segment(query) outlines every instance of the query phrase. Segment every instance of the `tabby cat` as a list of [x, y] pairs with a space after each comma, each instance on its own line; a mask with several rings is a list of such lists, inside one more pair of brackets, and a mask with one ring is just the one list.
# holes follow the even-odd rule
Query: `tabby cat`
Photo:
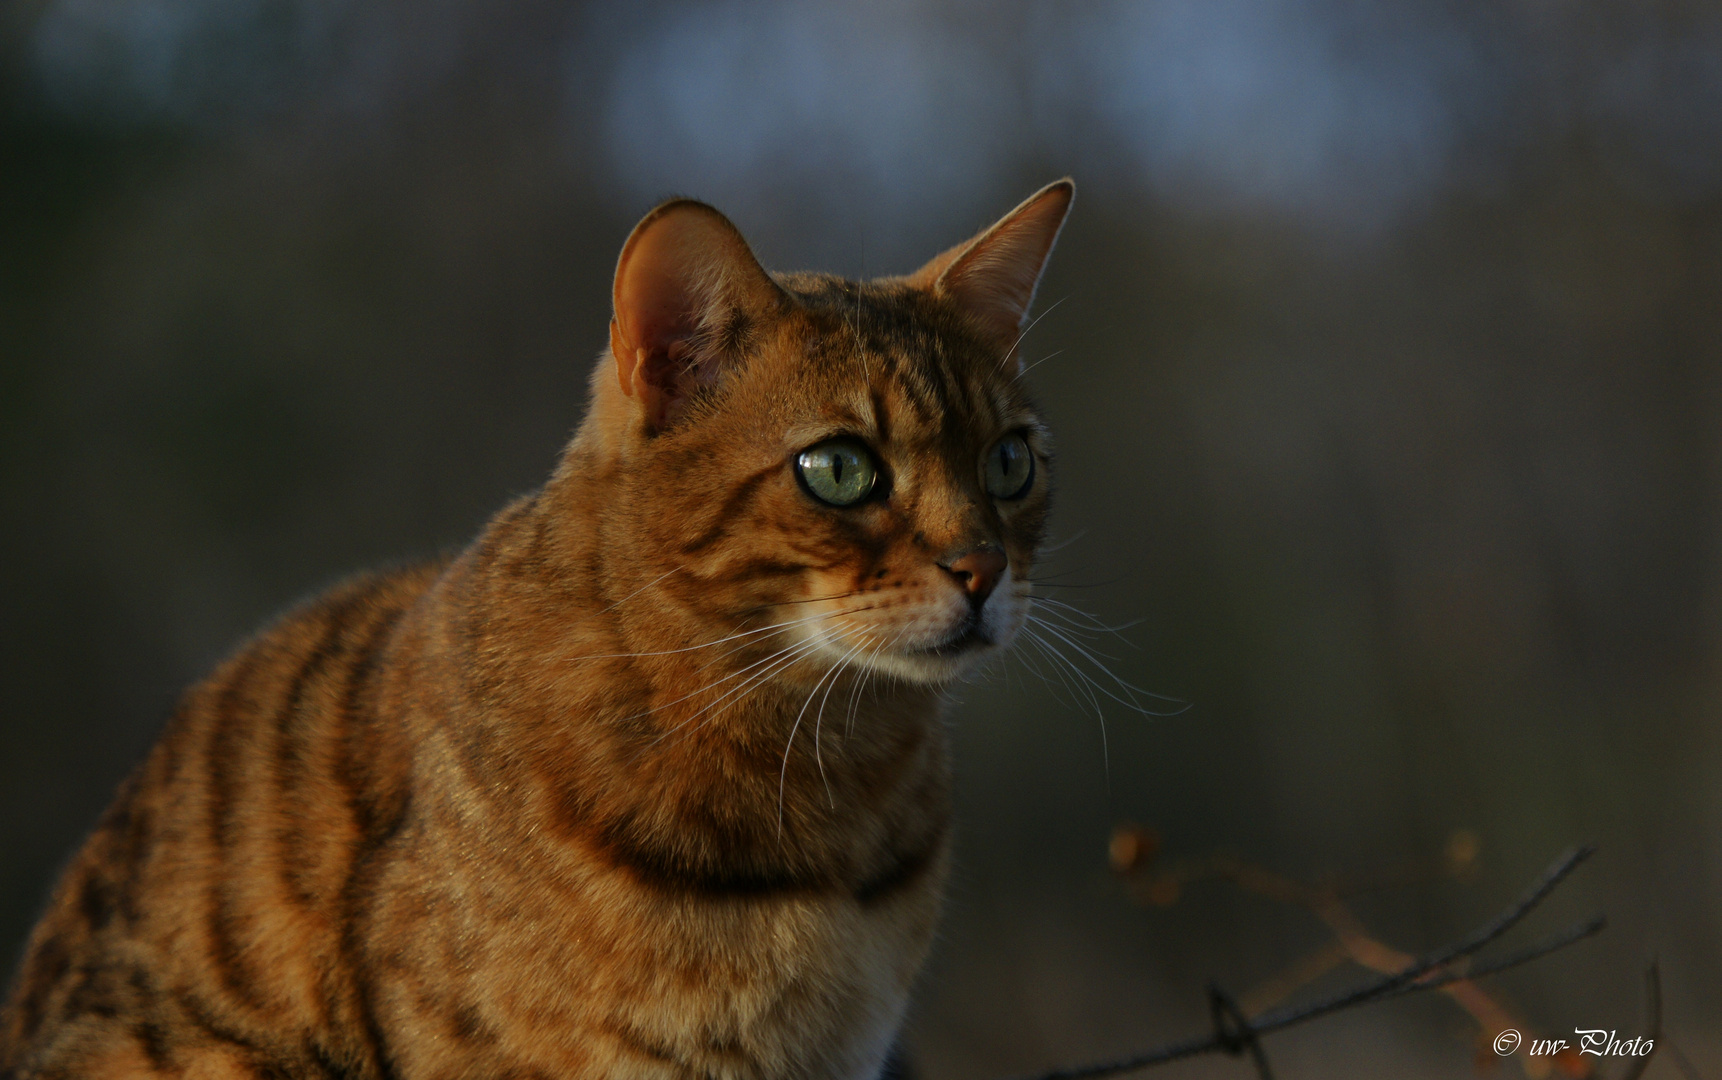
[[615, 275], [610, 343], [591, 380], [589, 412], [545, 488], [505, 508], [467, 550], [444, 562], [353, 579], [287, 614], [194, 688], [66, 872], [32, 937], [0, 1022], [0, 1077], [81, 1078], [540, 1080], [593, 1077], [868, 1079], [882, 1072], [935, 924], [949, 849], [950, 781], [941, 711], [953, 679], [1006, 645], [1022, 622], [1049, 502], [1048, 438], [1022, 384], [1017, 340], [1075, 189], [1063, 179], [911, 275], [858, 283], [823, 274], [767, 274], [727, 219], [702, 203], [678, 199], [654, 209], [627, 238]]

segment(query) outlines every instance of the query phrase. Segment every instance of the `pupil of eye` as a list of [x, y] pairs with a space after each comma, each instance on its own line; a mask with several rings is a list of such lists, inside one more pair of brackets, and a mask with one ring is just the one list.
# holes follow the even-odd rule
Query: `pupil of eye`
[[875, 486], [877, 467], [871, 454], [863, 447], [847, 439], [832, 439], [803, 451], [796, 462], [796, 470], [808, 492], [821, 501], [833, 506], [848, 507], [863, 501]]
[[987, 478], [989, 490], [996, 498], [1013, 499], [1020, 497], [1025, 491], [1032, 471], [1032, 461], [1027, 446], [1020, 437], [1007, 437], [994, 445]]

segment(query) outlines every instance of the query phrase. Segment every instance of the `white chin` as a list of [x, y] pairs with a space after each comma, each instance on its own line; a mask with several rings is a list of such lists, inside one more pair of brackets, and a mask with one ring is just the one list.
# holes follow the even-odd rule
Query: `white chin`
[[1017, 626], [1002, 619], [987, 619], [983, 624], [981, 634], [963, 646], [952, 649], [923, 648], [909, 651], [883, 651], [868, 658], [867, 665], [877, 672], [924, 684], [937, 685], [955, 681], [986, 659], [998, 655], [1014, 638]]
[[880, 673], [923, 684], [937, 685], [955, 681], [980, 661], [999, 652], [999, 646], [995, 644], [978, 644], [955, 654], [923, 653], [882, 653], [869, 659], [868, 666]]
[[[861, 649], [855, 664], [877, 673], [925, 685], [937, 686], [956, 681], [983, 661], [1002, 652], [1014, 638], [1021, 624], [1023, 604], [1001, 596], [1005, 603], [989, 603], [983, 611], [977, 632], [961, 643], [950, 641], [964, 621], [957, 612], [946, 613], [952, 624], [941, 633], [895, 647], [875, 650]], [[839, 646], [829, 645], [826, 651], [845, 652]], [[882, 636], [891, 633], [887, 628], [872, 631]]]

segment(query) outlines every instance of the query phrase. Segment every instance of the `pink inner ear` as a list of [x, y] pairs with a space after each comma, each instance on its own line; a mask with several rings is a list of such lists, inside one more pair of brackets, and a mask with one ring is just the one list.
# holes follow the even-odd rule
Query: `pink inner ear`
[[686, 336], [669, 338], [663, 348], [649, 348], [640, 368], [640, 378], [646, 383], [668, 393], [674, 393], [688, 381], [686, 377], [689, 358], [694, 350]]
[[1013, 341], [1022, 328], [1045, 265], [1070, 207], [1074, 186], [1067, 180], [1050, 185], [1011, 212], [961, 251], [944, 253], [920, 273], [937, 266], [940, 270], [935, 288], [953, 299], [1000, 341]]
[[614, 286], [615, 318], [611, 343], [623, 392], [638, 398], [654, 428], [674, 419], [681, 404], [699, 381], [720, 378], [725, 357], [700, 355], [696, 339], [702, 330], [721, 324], [736, 310], [760, 317], [777, 307], [786, 297], [760, 266], [733, 225], [713, 208], [687, 199], [661, 205], [638, 225], [623, 249]]
[[632, 348], [645, 350], [653, 367], [667, 358], [672, 343], [684, 341], [698, 331], [701, 312], [711, 299], [699, 296], [694, 282], [710, 274], [672, 221], [665, 221], [641, 235], [618, 273], [614, 300], [624, 339]]

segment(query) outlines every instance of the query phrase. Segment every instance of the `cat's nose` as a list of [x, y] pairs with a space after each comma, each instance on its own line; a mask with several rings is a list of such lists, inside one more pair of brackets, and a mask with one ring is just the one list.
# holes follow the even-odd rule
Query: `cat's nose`
[[942, 564], [968, 594], [975, 605], [982, 604], [994, 589], [1008, 565], [1008, 560], [1003, 551], [991, 546], [971, 550], [948, 564]]

